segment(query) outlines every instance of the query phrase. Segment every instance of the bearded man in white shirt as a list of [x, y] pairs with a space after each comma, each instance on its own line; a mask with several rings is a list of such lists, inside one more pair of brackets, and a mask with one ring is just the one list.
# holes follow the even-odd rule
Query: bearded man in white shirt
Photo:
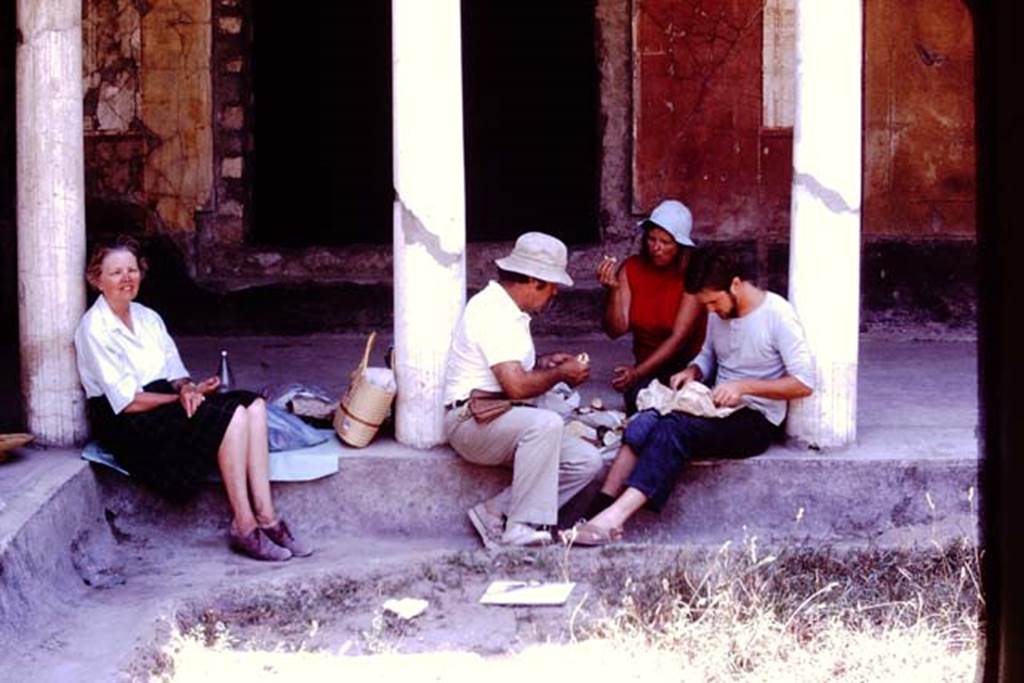
[[470, 299], [454, 331], [446, 379], [444, 431], [451, 446], [467, 461], [483, 465], [512, 467], [512, 484], [492, 499], [479, 503], [467, 512], [470, 520], [487, 547], [539, 545], [552, 541], [548, 527], [556, 524], [558, 509], [595, 478], [604, 463], [596, 447], [564, 432], [564, 419], [556, 412], [527, 405], [561, 381], [575, 387], [589, 378], [589, 365], [570, 353], [554, 353], [537, 357], [530, 329], [531, 314], [541, 312], [555, 296], [560, 285], [570, 286], [574, 283], [566, 271], [567, 247], [559, 240], [545, 233], [529, 232], [519, 236], [510, 255], [496, 260], [499, 277]]

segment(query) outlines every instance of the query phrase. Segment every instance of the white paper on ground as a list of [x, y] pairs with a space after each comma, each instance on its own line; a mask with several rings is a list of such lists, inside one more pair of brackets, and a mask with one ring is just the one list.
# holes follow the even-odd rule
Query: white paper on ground
[[543, 583], [536, 581], [495, 580], [489, 586], [478, 602], [482, 604], [511, 605], [561, 605], [565, 603], [575, 586], [575, 582], [561, 582]]

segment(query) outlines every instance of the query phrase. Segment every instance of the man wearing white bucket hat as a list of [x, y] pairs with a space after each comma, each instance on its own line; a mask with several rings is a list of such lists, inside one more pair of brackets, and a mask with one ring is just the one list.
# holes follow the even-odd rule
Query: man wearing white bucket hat
[[444, 431], [451, 445], [464, 459], [477, 464], [512, 466], [512, 485], [494, 497], [469, 509], [468, 517], [486, 545], [537, 545], [551, 542], [551, 534], [545, 527], [556, 524], [558, 508], [584, 488], [600, 471], [603, 461], [597, 449], [583, 440], [563, 432], [564, 422], [559, 413], [527, 405], [561, 381], [576, 386], [587, 380], [589, 372], [586, 356], [559, 352], [537, 358], [530, 330], [531, 315], [544, 309], [560, 287], [574, 284], [567, 272], [567, 247], [559, 240], [545, 233], [529, 232], [519, 236], [510, 255], [496, 260], [499, 277], [470, 299], [453, 333], [446, 378]]

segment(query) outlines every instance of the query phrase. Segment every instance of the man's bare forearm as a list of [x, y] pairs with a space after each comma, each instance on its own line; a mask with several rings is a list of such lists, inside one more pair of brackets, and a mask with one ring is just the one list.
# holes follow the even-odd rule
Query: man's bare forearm
[[812, 390], [794, 376], [784, 376], [784, 377], [772, 380], [759, 380], [753, 379], [739, 380], [742, 384], [743, 389], [742, 393], [763, 398], [779, 400], [791, 400], [805, 397], [811, 394]]

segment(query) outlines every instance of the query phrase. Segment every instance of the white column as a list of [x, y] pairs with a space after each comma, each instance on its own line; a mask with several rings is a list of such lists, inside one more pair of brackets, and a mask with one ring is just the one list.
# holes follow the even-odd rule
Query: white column
[[424, 449], [442, 443], [443, 387], [451, 331], [465, 303], [465, 196], [464, 185], [460, 0], [393, 0], [393, 132], [395, 200], [394, 209], [394, 272], [395, 364], [398, 387], [396, 411], [396, 438], [402, 443]]
[[798, 0], [797, 5], [797, 35], [796, 112], [793, 149], [794, 173], [792, 196], [789, 296], [801, 318], [817, 365], [817, 386], [813, 396], [792, 403], [787, 432], [799, 441], [820, 448], [834, 448], [850, 443], [856, 438], [856, 414], [859, 304], [860, 236], [862, 180], [862, 4], [861, 0]]
[[17, 0], [17, 22], [20, 39], [16, 47], [16, 175], [20, 342], [22, 391], [28, 428], [41, 444], [67, 446], [82, 442], [87, 435], [83, 396], [78, 378], [73, 347], [73, 334], [85, 305], [84, 275], [85, 239], [81, 0]]

